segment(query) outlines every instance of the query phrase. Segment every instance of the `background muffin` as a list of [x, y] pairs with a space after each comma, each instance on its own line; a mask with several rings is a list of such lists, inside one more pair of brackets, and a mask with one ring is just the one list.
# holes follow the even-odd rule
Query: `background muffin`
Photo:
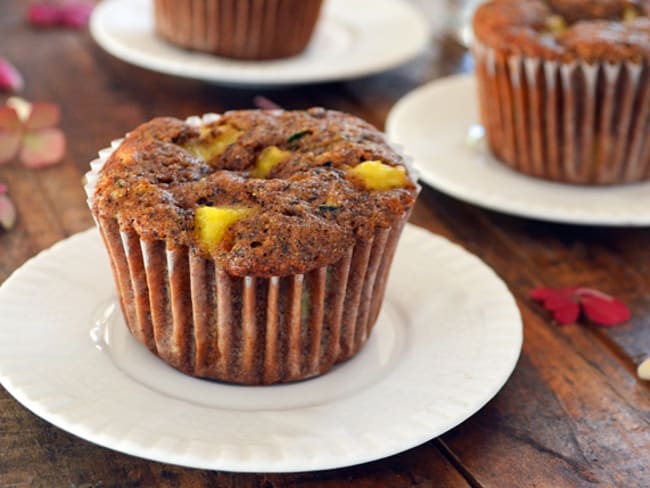
[[649, 134], [650, 81], [648, 67], [650, 56], [650, 34], [649, 3], [624, 0], [589, 1], [493, 0], [479, 7], [473, 21], [476, 41], [474, 47], [482, 120], [486, 130], [489, 146], [497, 157], [514, 169], [533, 176], [571, 183], [590, 184], [611, 184], [644, 180], [650, 178], [650, 145], [646, 144]]
[[296, 380], [320, 374], [355, 354], [368, 338], [382, 303], [388, 272], [401, 230], [412, 209], [418, 190], [401, 157], [387, 145], [382, 134], [360, 119], [340, 113], [314, 109], [300, 112], [241, 111], [184, 122], [170, 118], [157, 118], [131, 132], [105, 163], [94, 163], [87, 188], [93, 213], [109, 253], [125, 319], [133, 335], [167, 363], [189, 374], [245, 384], [271, 383]]
[[305, 49], [313, 33], [320, 11], [322, 0], [154, 0], [155, 30], [161, 37], [177, 45], [190, 49], [208, 52], [221, 56], [243, 59], [259, 60], [288, 57], [298, 54]]

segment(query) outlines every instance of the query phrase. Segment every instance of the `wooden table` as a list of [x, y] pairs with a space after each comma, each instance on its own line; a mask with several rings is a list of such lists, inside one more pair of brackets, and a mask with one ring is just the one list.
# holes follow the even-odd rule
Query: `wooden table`
[[[650, 353], [650, 229], [613, 229], [551, 224], [510, 217], [483, 210], [424, 187], [411, 222], [442, 235], [481, 257], [508, 283], [518, 302], [525, 323], [523, 352], [514, 373], [500, 393], [472, 418], [440, 437], [401, 454], [364, 465], [332, 471], [296, 474], [239, 474], [195, 470], [143, 460], [99, 447], [69, 434], [34, 416], [0, 387], [0, 487], [234, 486], [238, 487], [311, 486], [490, 486], [497, 487], [650, 486], [650, 387], [635, 376], [636, 365]], [[186, 116], [206, 112], [251, 107], [254, 95], [263, 94], [289, 109], [318, 105], [353, 112], [382, 127], [390, 107], [398, 98], [427, 80], [470, 68], [469, 56], [449, 42], [438, 43], [416, 61], [386, 74], [347, 82], [273, 90], [234, 89], [152, 73], [126, 64], [104, 53], [85, 32], [63, 30], [35, 31], [24, 24], [24, 1], [2, 0], [0, 7], [0, 54], [14, 61], [26, 78], [25, 98], [59, 102], [63, 108], [63, 126], [70, 144], [63, 164], [43, 171], [30, 171], [15, 163], [0, 167], [0, 182], [7, 183], [20, 215], [15, 229], [0, 234], [0, 282], [30, 257], [59, 240], [93, 225], [79, 181], [98, 149], [140, 123], [158, 115]], [[631, 306], [633, 317], [629, 324], [613, 329], [584, 326], [557, 327], [528, 296], [531, 289], [538, 286], [572, 286], [590, 285], [620, 297]]]

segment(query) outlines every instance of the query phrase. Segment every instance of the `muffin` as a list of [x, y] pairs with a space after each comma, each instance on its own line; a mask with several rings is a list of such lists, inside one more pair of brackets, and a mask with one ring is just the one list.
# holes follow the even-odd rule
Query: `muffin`
[[383, 135], [370, 125], [351, 115], [316, 108], [305, 111], [238, 111], [189, 119], [157, 118], [134, 129], [115, 149], [102, 152], [87, 176], [89, 203], [107, 249], [125, 321], [134, 337], [170, 365], [190, 375], [244, 384], [267, 384], [298, 380], [318, 375], [356, 354], [369, 337], [382, 303], [388, 272], [401, 230], [410, 213], [419, 189], [402, 156], [388, 145]]
[[208, 52], [221, 56], [240, 59], [261, 60], [290, 57], [301, 53], [307, 46], [312, 36], [321, 8], [322, 0], [154, 0], [155, 31], [159, 36], [176, 45], [193, 50]]
[[650, 57], [650, 2], [626, 0], [492, 0], [480, 6], [474, 15], [475, 53], [481, 115], [490, 148], [497, 157], [511, 168], [531, 176], [569, 183], [589, 185], [626, 183], [645, 180], [650, 177], [649, 111], [650, 105], [650, 75], [648, 62]]

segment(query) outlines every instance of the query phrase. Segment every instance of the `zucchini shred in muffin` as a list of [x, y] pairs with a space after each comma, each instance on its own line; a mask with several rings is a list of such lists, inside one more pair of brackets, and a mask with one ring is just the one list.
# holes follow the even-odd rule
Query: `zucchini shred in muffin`
[[589, 185], [633, 182], [650, 179], [650, 110], [650, 18], [650, 2], [626, 0], [492, 0], [480, 6], [475, 13], [473, 24], [475, 39], [474, 50], [481, 114], [490, 148], [497, 157], [512, 168], [528, 175], [562, 182]]
[[298, 380], [320, 374], [355, 354], [366, 341], [381, 307], [389, 268], [401, 230], [411, 211], [419, 189], [399, 153], [391, 149], [380, 132], [358, 118], [338, 112], [312, 109], [305, 111], [238, 111], [189, 119], [157, 118], [133, 130], [105, 160], [94, 161], [86, 189], [94, 216], [107, 247], [125, 320], [133, 335], [167, 363], [188, 374], [243, 384], [266, 384]]

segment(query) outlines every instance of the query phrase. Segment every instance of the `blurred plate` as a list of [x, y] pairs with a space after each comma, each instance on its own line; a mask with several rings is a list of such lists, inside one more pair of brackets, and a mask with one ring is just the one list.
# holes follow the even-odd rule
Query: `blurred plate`
[[239, 61], [186, 50], [159, 39], [154, 33], [152, 0], [105, 0], [96, 7], [91, 18], [90, 29], [92, 36], [106, 51], [123, 60], [141, 67], [168, 74], [226, 84], [259, 86], [310, 83], [352, 78], [376, 73], [389, 69], [414, 57], [426, 46], [430, 38], [427, 19], [415, 7], [403, 0], [327, 0], [311, 43], [302, 54], [292, 58], [272, 61]]
[[386, 125], [390, 140], [404, 146], [407, 153], [414, 158], [422, 181], [434, 188], [457, 198], [479, 206], [509, 214], [549, 221], [577, 224], [612, 226], [650, 226], [650, 183], [642, 183], [597, 187], [590, 187], [557, 183], [530, 177], [511, 170], [492, 156], [484, 141], [468, 145], [468, 132], [479, 123], [476, 82], [474, 76], [460, 75], [434, 81], [417, 89], [400, 100], [391, 110]]

